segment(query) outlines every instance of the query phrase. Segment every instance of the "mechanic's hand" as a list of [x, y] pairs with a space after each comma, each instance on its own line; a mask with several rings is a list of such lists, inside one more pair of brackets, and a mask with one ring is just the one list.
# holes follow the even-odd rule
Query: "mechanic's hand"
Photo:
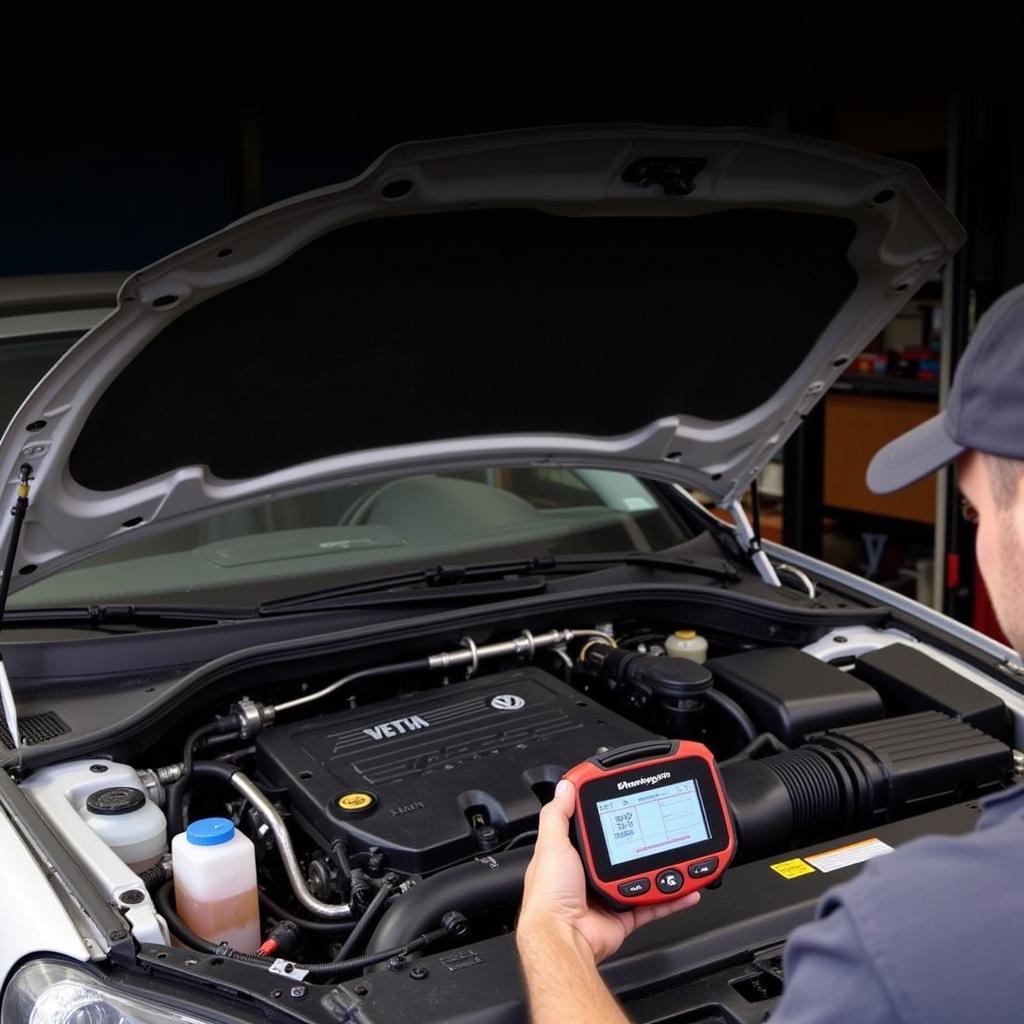
[[569, 780], [561, 780], [556, 788], [554, 798], [541, 810], [538, 836], [533, 857], [526, 873], [523, 903], [517, 928], [521, 941], [528, 941], [531, 928], [547, 933], [565, 925], [586, 943], [598, 963], [612, 955], [636, 928], [694, 905], [700, 898], [699, 891], [670, 902], [640, 907], [619, 913], [588, 903], [586, 881], [582, 863], [569, 838], [569, 822], [574, 810], [575, 788]]

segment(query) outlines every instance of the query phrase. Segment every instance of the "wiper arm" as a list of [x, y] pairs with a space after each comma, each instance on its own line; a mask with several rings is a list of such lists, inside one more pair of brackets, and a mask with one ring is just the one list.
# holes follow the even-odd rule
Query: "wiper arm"
[[[740, 579], [737, 570], [723, 559], [697, 559], [639, 552], [582, 556], [558, 557], [552, 556], [466, 565], [454, 564], [390, 575], [264, 602], [257, 609], [261, 616], [339, 607], [408, 601], [410, 596], [403, 588], [425, 587], [413, 593], [424, 595], [424, 600], [456, 601], [467, 592], [464, 588], [475, 581], [498, 578], [511, 595], [511, 585], [525, 577], [563, 572], [591, 571], [618, 565], [631, 565], [674, 572], [702, 575], [717, 580], [731, 582]], [[459, 593], [429, 599], [425, 596], [452, 586]], [[353, 600], [360, 595], [374, 596], [373, 602]], [[473, 592], [475, 596], [485, 596], [482, 588]]]
[[227, 620], [250, 619], [256, 617], [256, 610], [250, 607], [222, 606], [205, 607], [120, 604], [68, 607], [49, 607], [7, 610], [3, 617], [4, 626], [44, 626], [63, 625], [93, 629], [123, 625], [155, 626], [181, 624], [214, 624]]
[[624, 564], [703, 576], [723, 582], [737, 582], [740, 578], [740, 574], [732, 564], [724, 559], [680, 557], [651, 553], [638, 552], [624, 556], [621, 560]]
[[455, 604], [461, 602], [495, 600], [541, 593], [548, 587], [544, 576], [514, 576], [495, 580], [482, 580], [447, 584], [440, 586], [393, 588], [380, 591], [305, 599], [268, 602], [260, 608], [259, 614], [266, 617], [304, 612], [395, 606]]

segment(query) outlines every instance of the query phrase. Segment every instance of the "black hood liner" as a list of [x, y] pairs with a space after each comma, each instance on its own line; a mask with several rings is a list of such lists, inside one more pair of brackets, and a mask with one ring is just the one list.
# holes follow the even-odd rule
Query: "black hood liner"
[[100, 491], [121, 488], [187, 465], [205, 465], [222, 480], [247, 478], [320, 457], [389, 445], [472, 435], [545, 432], [613, 436], [631, 432], [662, 416], [683, 413], [712, 420], [730, 420], [767, 400], [794, 370], [856, 286], [856, 274], [845, 257], [856, 231], [848, 219], [749, 208], [687, 218], [570, 218], [526, 210], [495, 210], [392, 217], [351, 224], [317, 240], [262, 277], [216, 296], [176, 319], [141, 352], [98, 400], [70, 456], [71, 475], [83, 486]]

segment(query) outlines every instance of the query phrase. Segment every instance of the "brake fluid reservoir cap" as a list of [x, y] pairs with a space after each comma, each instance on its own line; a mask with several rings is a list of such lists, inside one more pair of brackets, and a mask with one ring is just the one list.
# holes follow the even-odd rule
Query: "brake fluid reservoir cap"
[[141, 790], [131, 787], [122, 786], [102, 789], [90, 794], [86, 801], [86, 807], [89, 812], [101, 815], [117, 815], [130, 813], [144, 806], [146, 802], [146, 796]]
[[199, 820], [190, 824], [186, 831], [187, 840], [190, 844], [200, 846], [210, 846], [219, 845], [230, 841], [234, 837], [235, 827], [230, 819], [219, 817], [213, 817]]

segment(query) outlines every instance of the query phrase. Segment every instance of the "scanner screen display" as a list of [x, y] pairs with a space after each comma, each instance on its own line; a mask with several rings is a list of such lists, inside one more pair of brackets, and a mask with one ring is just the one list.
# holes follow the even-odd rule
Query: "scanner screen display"
[[631, 794], [627, 793], [596, 802], [610, 863], [615, 865], [708, 840], [710, 833], [699, 787], [693, 778]]

